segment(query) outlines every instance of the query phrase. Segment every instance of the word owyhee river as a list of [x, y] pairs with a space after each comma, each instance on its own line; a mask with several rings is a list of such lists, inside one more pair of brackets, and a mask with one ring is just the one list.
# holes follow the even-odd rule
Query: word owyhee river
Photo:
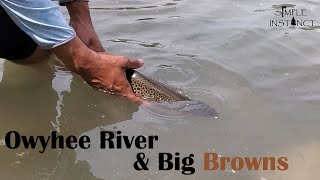
[[[16, 131], [8, 131], [5, 136], [5, 146], [10, 149], [16, 149], [20, 148], [29, 149], [33, 149], [43, 154], [48, 149], [77, 149], [75, 148], [88, 149], [91, 147], [91, 141], [89, 136], [85, 135], [78, 137], [72, 135], [66, 136], [59, 135], [56, 131], [52, 131], [49, 136], [25, 136]], [[277, 158], [273, 157], [222, 157], [215, 153], [211, 152], [203, 153], [203, 172], [210, 172], [219, 170], [224, 171], [228, 168], [238, 171], [243, 170], [275, 170], [284, 171], [289, 168], [287, 157], [281, 157]], [[140, 135], [132, 136], [123, 135], [121, 131], [101, 131], [100, 133], [99, 148], [104, 149], [131, 149], [133, 148], [143, 150], [154, 149], [156, 143], [159, 139], [159, 137], [155, 135], [147, 136]], [[166, 171], [170, 170], [179, 171], [184, 175], [193, 175], [196, 171], [194, 166], [195, 162], [194, 158], [195, 154], [189, 154], [184, 156], [179, 152], [169, 153], [171, 152], [158, 152], [158, 170], [162, 171]], [[148, 163], [149, 165], [149, 159], [144, 151], [136, 154], [136, 160], [133, 164], [133, 168], [138, 171], [145, 171], [149, 170]]]
[[[78, 148], [85, 149], [89, 149], [91, 145], [91, 141], [89, 136], [85, 135], [78, 137], [72, 135], [66, 136], [58, 135], [56, 131], [52, 131], [50, 135], [46, 137], [44, 136], [27, 136], [21, 135], [16, 131], [11, 131], [6, 134], [5, 139], [5, 143], [8, 148], [12, 149], [16, 149], [20, 147], [27, 149], [33, 149], [40, 148], [39, 152], [44, 153], [47, 148], [56, 149], [73, 149]], [[141, 135], [135, 136], [130, 137], [121, 135], [121, 131], [117, 131], [116, 133], [109, 131], [100, 131], [100, 148], [103, 149], [125, 149], [123, 148], [129, 149], [133, 147], [140, 149], [153, 149], [154, 145], [154, 142], [158, 140], [158, 136], [150, 136], [146, 137]]]

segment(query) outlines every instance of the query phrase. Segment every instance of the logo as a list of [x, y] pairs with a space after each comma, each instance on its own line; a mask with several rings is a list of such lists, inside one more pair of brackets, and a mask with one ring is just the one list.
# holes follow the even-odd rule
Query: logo
[[294, 8], [294, 5], [283, 5], [279, 6], [275, 6], [276, 10], [274, 16], [275, 14], [275, 19], [271, 19], [269, 23], [270, 27], [288, 27], [292, 28], [299, 27], [314, 27], [316, 23], [316, 21], [317, 20], [308, 18], [309, 14], [308, 16], [309, 11], [306, 9], [298, 9]]

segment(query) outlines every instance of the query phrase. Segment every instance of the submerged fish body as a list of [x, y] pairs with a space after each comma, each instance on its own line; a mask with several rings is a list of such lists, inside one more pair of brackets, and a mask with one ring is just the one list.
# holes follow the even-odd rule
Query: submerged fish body
[[158, 81], [152, 79], [132, 69], [126, 69], [126, 75], [134, 93], [138, 96], [148, 101], [154, 101], [159, 103], [163, 107], [167, 107], [165, 108], [181, 112], [187, 112], [199, 116], [211, 117], [218, 116], [218, 113], [212, 108], [208, 105], [199, 101], [196, 101], [191, 99], [170, 87]]
[[186, 101], [191, 99], [174, 90], [170, 87], [160, 82], [154, 80], [134, 70], [130, 69], [129, 68], [126, 72], [127, 74], [127, 78], [130, 83], [134, 93], [138, 96], [146, 100], [160, 102], [167, 101], [165, 102], [178, 101]]

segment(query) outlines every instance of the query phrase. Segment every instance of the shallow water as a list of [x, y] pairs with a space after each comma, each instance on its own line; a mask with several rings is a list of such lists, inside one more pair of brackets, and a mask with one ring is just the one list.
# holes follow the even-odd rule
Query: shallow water
[[[219, 179], [223, 180], [236, 179], [242, 180], [287, 179], [315, 179], [319, 176], [317, 170], [320, 164], [320, 134], [318, 128], [320, 124], [318, 112], [320, 105], [320, 73], [319, 52], [320, 39], [318, 26], [301, 28], [277, 27], [269, 27], [269, 19], [275, 19], [275, 10], [285, 4], [290, 7], [307, 9], [307, 18], [318, 20], [320, 13], [319, 2], [314, 0], [288, 1], [247, 0], [243, 1], [182, 0], [178, 1], [164, 0], [144, 0], [106, 1], [98, 0], [91, 3], [94, 25], [105, 47], [112, 53], [145, 59], [145, 65], [139, 71], [155, 79], [178, 88], [190, 97], [215, 107], [220, 115], [217, 119], [212, 119], [178, 115], [166, 116], [148, 111], [120, 98], [94, 91], [79, 77], [69, 72], [53, 57], [41, 63], [30, 66], [23, 66], [0, 60], [0, 152], [0, 179], [179, 179]], [[48, 135], [53, 129], [64, 135], [88, 135], [96, 141], [101, 130], [120, 130], [127, 135], [158, 135], [159, 139], [154, 150], [145, 150], [146, 155], [150, 158], [149, 171], [135, 171], [132, 165], [139, 150], [101, 150], [95, 141], [89, 150], [57, 150], [47, 149], [43, 155], [34, 150], [8, 150], [3, 143], [4, 134], [12, 129], [26, 135]], [[289, 169], [285, 171], [232, 171], [230, 167], [225, 171], [203, 171], [203, 152], [215, 152], [222, 156], [263, 156], [288, 157]], [[180, 171], [158, 171], [155, 161], [159, 152], [179, 152], [184, 156], [195, 153], [196, 173], [190, 176], [183, 176]]]

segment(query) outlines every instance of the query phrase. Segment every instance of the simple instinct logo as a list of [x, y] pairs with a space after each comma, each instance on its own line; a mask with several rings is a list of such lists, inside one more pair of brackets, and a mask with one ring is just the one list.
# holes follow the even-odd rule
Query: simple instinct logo
[[308, 19], [308, 16], [307, 9], [297, 9], [283, 5], [281, 8], [277, 8], [275, 12], [275, 17], [276, 15], [277, 19], [270, 20], [269, 24], [271, 28], [272, 27], [292, 27], [290, 28], [299, 27], [311, 27], [315, 26], [315, 24], [316, 20], [312, 19]]

